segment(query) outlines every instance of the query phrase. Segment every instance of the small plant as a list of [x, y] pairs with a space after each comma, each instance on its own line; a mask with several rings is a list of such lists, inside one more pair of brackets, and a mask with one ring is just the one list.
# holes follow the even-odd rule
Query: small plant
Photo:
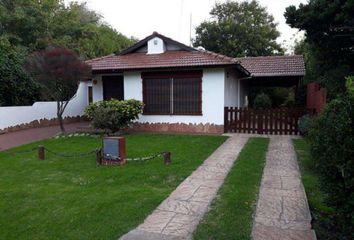
[[308, 135], [308, 133], [311, 127], [313, 122], [311, 116], [308, 114], [306, 114], [302, 116], [299, 120], [299, 124], [298, 129], [299, 127], [299, 132], [304, 136]]
[[253, 106], [256, 109], [267, 109], [272, 107], [272, 102], [270, 98], [267, 94], [263, 93], [261, 93], [257, 95], [254, 101]]
[[138, 118], [138, 115], [142, 113], [143, 107], [143, 103], [140, 101], [131, 99], [129, 100], [121, 101], [117, 100], [101, 101], [93, 103], [86, 107], [85, 112], [87, 116], [91, 121], [92, 126], [95, 128], [102, 129], [108, 132], [114, 133], [117, 132], [123, 128], [128, 126], [130, 122]]

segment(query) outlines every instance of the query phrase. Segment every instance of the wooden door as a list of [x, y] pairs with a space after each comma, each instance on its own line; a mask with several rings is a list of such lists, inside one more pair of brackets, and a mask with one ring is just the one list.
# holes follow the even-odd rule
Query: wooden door
[[104, 76], [102, 77], [103, 87], [103, 96], [104, 100], [112, 100], [110, 99], [124, 100], [124, 85], [123, 76]]

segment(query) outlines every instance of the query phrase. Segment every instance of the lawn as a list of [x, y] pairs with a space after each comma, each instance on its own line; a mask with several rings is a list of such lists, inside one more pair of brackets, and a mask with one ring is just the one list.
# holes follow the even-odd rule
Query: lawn
[[305, 188], [306, 193], [313, 220], [312, 222], [312, 226], [316, 233], [318, 239], [341, 239], [341, 237], [335, 234], [341, 231], [336, 229], [334, 217], [334, 212], [325, 202], [326, 194], [320, 189], [319, 178], [315, 170], [315, 166], [313, 160], [311, 159], [309, 143], [304, 139], [297, 139], [293, 140], [299, 163], [301, 173], [302, 177], [302, 181]]
[[162, 158], [152, 160], [144, 162], [130, 162], [121, 167], [103, 166], [96, 166], [95, 155], [71, 159], [56, 156], [48, 152], [45, 161], [37, 160], [35, 152], [15, 154], [42, 144], [53, 151], [65, 153], [87, 152], [101, 145], [101, 139], [89, 136], [51, 139], [23, 146], [0, 153], [0, 239], [116, 239], [141, 223], [150, 212], [177, 187], [181, 181], [189, 175], [199, 165], [221, 144], [225, 141], [226, 137], [216, 136], [193, 136], [173, 135], [133, 134], [126, 136], [127, 150], [128, 157], [144, 156], [167, 150], [172, 152], [172, 165], [164, 166]]
[[203, 219], [201, 223], [194, 234], [194, 239], [213, 239], [217, 240], [224, 239], [250, 239], [254, 212], [262, 174], [265, 161], [265, 156], [269, 140], [264, 138], [251, 138], [245, 146], [227, 177], [216, 198], [213, 202], [210, 210]]

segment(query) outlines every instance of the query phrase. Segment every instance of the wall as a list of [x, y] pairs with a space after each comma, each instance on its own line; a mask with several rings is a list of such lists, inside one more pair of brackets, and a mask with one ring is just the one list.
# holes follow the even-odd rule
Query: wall
[[[37, 102], [30, 106], [22, 106], [4, 107], [0, 107], [0, 130], [18, 125], [29, 123], [36, 120], [45, 119], [49, 120], [55, 118], [56, 118], [56, 108], [57, 110], [56, 102]], [[89, 83], [85, 82], [81, 82], [78, 89], [76, 96], [71, 100], [66, 108], [64, 113], [64, 117], [71, 117], [80, 116], [84, 114], [84, 108], [87, 106], [88, 102], [87, 87]]]
[[245, 107], [246, 105], [245, 97], [248, 95], [248, 80], [246, 79], [241, 79], [240, 81], [241, 76], [239, 72], [233, 67], [234, 68], [227, 68], [225, 71], [225, 81], [224, 102], [224, 106], [227, 107]]
[[239, 105], [238, 92], [239, 85], [239, 81], [237, 78], [236, 70], [229, 68], [225, 70], [225, 82], [224, 101], [224, 106], [231, 107], [238, 107]]
[[[207, 124], [207, 123], [212, 124], [223, 125], [224, 93], [224, 81], [225, 77], [224, 69], [220, 68], [216, 69], [203, 69], [202, 90], [202, 116], [187, 116], [165, 115], [141, 115], [138, 122], [145, 123], [145, 122], [152, 123], [169, 123], [200, 124], [198, 123]], [[142, 86], [141, 71], [124, 72], [124, 99], [136, 99], [142, 101]], [[97, 84], [93, 86], [94, 100], [95, 101], [102, 99], [102, 93], [101, 74], [94, 77], [97, 81]]]

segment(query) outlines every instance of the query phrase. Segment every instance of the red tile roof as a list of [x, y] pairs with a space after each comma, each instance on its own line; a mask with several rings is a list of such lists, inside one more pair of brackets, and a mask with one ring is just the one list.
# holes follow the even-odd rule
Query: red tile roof
[[235, 59], [211, 52], [205, 51], [195, 50], [197, 51], [167, 51], [163, 53], [159, 54], [147, 54], [143, 52], [139, 52], [131, 53], [124, 55], [109, 55], [104, 57], [88, 60], [87, 63], [92, 66], [92, 70], [108, 70], [112, 69], [119, 70], [147, 69], [154, 68], [183, 67], [213, 66], [238, 65], [238, 63]]
[[256, 77], [277, 76], [305, 76], [305, 67], [304, 60], [302, 55], [293, 55], [291, 56], [273, 56], [257, 57], [253, 57], [235, 58], [238, 62], [252, 74], [250, 75]]

